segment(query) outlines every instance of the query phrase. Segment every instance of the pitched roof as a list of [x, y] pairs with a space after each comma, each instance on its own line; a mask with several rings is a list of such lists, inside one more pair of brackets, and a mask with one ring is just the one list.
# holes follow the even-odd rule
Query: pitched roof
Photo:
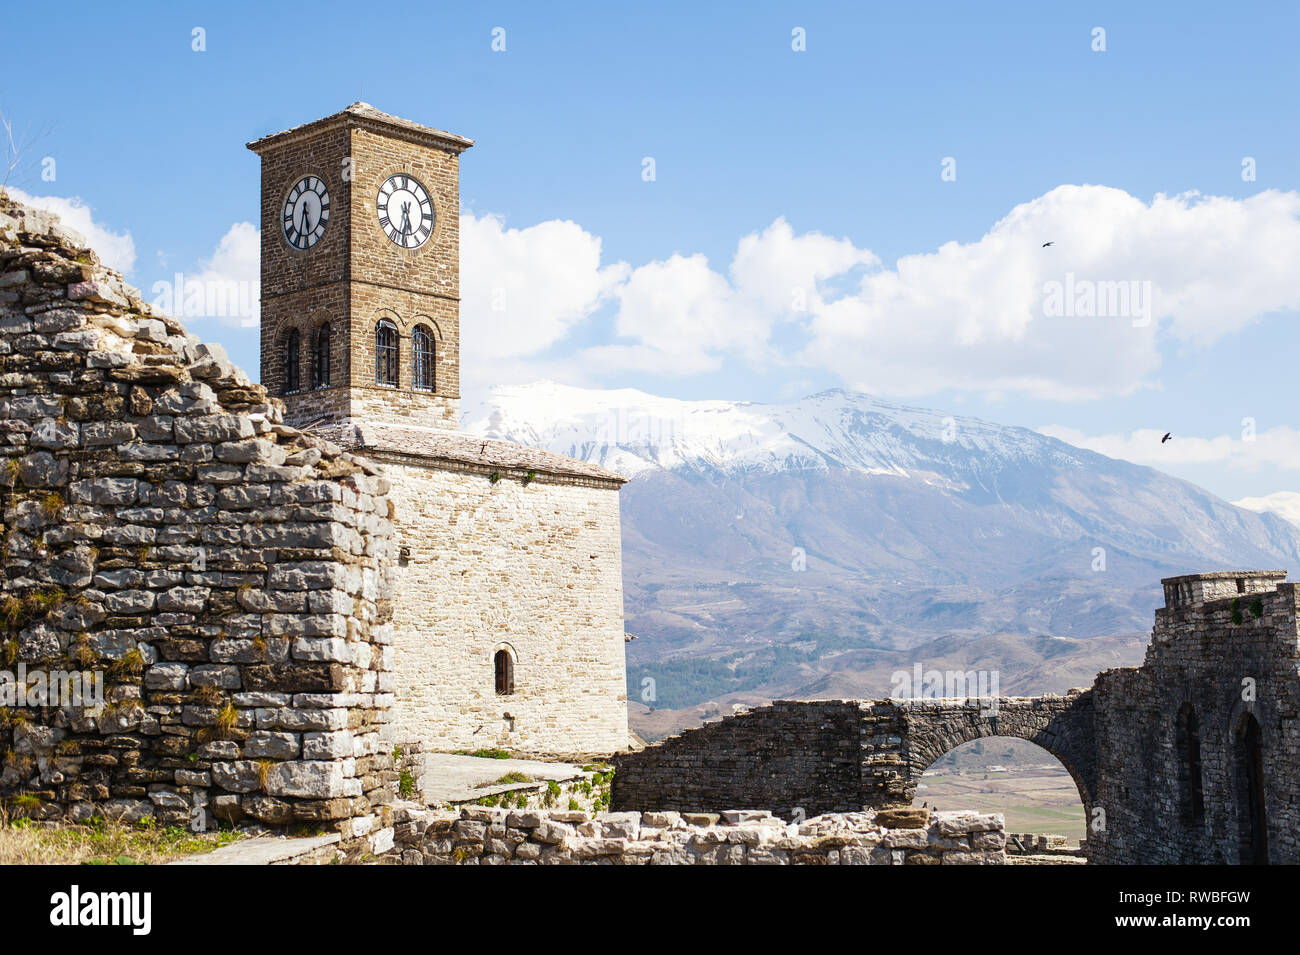
[[336, 125], [351, 126], [377, 129], [400, 138], [453, 151], [458, 154], [475, 145], [473, 140], [385, 113], [364, 102], [355, 102], [339, 112], [317, 120], [262, 137], [247, 144], [247, 148], [260, 154], [267, 148], [290, 140], [312, 135]]
[[369, 452], [426, 460], [431, 463], [448, 462], [473, 465], [494, 469], [510, 469], [555, 475], [584, 478], [623, 484], [627, 478], [597, 465], [553, 452], [497, 439], [492, 439], [450, 430], [348, 420], [307, 429], [362, 456]]

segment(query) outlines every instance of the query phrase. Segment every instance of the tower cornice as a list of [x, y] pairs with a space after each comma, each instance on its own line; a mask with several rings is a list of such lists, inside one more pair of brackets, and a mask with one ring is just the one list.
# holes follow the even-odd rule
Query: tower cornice
[[416, 144], [447, 150], [458, 155], [474, 145], [474, 141], [449, 132], [429, 127], [385, 113], [364, 102], [357, 102], [332, 115], [276, 133], [265, 136], [246, 144], [248, 149], [260, 155], [270, 148], [284, 146], [300, 140], [312, 138], [325, 131], [336, 128], [356, 128], [365, 129]]

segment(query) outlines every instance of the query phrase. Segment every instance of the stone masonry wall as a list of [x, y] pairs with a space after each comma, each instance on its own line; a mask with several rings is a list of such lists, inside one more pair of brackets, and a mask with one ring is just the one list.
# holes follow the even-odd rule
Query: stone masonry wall
[[[870, 706], [857, 701], [780, 702], [699, 727], [638, 752], [616, 756], [611, 805], [614, 810], [665, 810], [707, 812], [726, 804], [741, 809], [766, 808], [787, 819], [800, 809], [806, 816], [861, 810], [866, 804], [862, 779], [863, 745], [879, 724], [866, 722]], [[883, 738], [893, 737], [896, 752], [902, 731], [884, 728]]]
[[[397, 738], [418, 740], [431, 750], [473, 750], [498, 747], [517, 755], [577, 757], [615, 753], [627, 747], [627, 721], [618, 486], [539, 473], [533, 479], [507, 472], [493, 482], [488, 469], [406, 463], [377, 454], [390, 480], [400, 547], [405, 555], [398, 568], [395, 610], [397, 693], [395, 721]], [[503, 697], [495, 692], [493, 656], [502, 647], [514, 657], [515, 693]]]
[[[375, 465], [281, 424], [281, 406], [225, 360], [220, 347], [203, 345], [173, 320], [157, 314], [52, 216], [13, 203], [0, 192], [0, 505], [3, 509], [4, 577], [0, 584], [0, 646], [9, 702], [0, 711], [0, 787], [7, 809], [45, 818], [146, 817], [181, 826], [212, 817], [335, 825], [349, 834], [373, 829], [377, 811], [394, 797], [391, 745], [380, 741], [392, 704], [391, 531], [387, 484]], [[13, 671], [88, 671], [104, 681], [103, 706], [55, 705], [14, 685]]]
[[961, 812], [848, 813], [823, 815], [797, 824], [786, 824], [768, 812], [751, 810], [701, 814], [669, 812], [616, 812], [597, 815], [575, 811], [517, 810], [469, 807], [452, 814], [400, 806], [395, 813], [395, 852], [404, 864], [463, 865], [940, 865], [1002, 864], [1005, 860], [1005, 835], [1002, 815]]

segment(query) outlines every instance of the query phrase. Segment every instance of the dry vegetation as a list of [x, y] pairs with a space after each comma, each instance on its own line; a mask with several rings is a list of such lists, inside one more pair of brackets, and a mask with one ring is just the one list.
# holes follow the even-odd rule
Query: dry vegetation
[[0, 865], [89, 864], [157, 864], [193, 854], [205, 853], [236, 840], [240, 834], [230, 831], [192, 833], [178, 827], [165, 827], [111, 823], [96, 819], [80, 825], [49, 825], [22, 818], [0, 818]]

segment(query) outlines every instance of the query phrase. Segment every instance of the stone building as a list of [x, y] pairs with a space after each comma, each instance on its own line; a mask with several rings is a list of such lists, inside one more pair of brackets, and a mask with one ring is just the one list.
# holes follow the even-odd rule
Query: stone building
[[628, 744], [618, 492], [624, 479], [599, 467], [540, 450], [459, 433], [459, 158], [473, 141], [391, 116], [359, 102], [336, 114], [248, 144], [262, 158], [262, 383], [285, 403], [285, 420], [380, 462], [390, 482], [398, 549], [393, 610], [397, 676], [396, 735], [440, 749], [504, 748], [522, 754], [572, 756], [620, 751]]

